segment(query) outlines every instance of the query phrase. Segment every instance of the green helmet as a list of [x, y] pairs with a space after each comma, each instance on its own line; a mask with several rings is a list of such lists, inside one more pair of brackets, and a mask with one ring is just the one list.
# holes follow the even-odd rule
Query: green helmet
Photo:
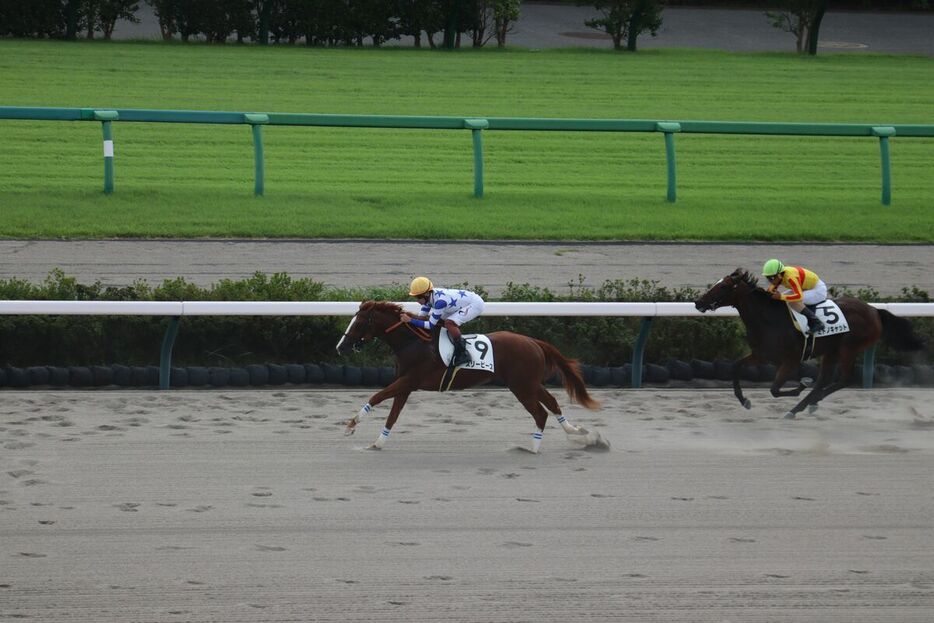
[[771, 277], [779, 273], [783, 272], [785, 268], [781, 261], [777, 259], [769, 259], [764, 265], [762, 271], [762, 275], [766, 277]]

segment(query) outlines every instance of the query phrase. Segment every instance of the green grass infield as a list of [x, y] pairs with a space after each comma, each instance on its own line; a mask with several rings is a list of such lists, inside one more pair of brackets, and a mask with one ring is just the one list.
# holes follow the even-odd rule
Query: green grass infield
[[[485, 198], [473, 198], [473, 156], [469, 131], [264, 127], [266, 196], [253, 197], [253, 148], [249, 126], [115, 122], [115, 193], [104, 196], [100, 123], [0, 121], [0, 237], [317, 237], [465, 239], [931, 241], [934, 228], [934, 139], [898, 137], [891, 139], [892, 205], [882, 206], [879, 142], [873, 138], [677, 135], [678, 200], [667, 203], [665, 149], [662, 134], [485, 131]], [[903, 124], [934, 124], [934, 58], [859, 54], [747, 54], [689, 50], [647, 50], [632, 54], [601, 50], [506, 50], [321, 49], [224, 45], [0, 40], [0, 105], [359, 114]]]

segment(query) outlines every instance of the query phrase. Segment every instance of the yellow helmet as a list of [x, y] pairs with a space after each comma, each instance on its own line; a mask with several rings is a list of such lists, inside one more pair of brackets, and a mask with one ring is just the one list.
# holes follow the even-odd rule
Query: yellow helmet
[[419, 276], [412, 280], [410, 287], [410, 296], [419, 296], [425, 294], [433, 289], [433, 284], [427, 277]]

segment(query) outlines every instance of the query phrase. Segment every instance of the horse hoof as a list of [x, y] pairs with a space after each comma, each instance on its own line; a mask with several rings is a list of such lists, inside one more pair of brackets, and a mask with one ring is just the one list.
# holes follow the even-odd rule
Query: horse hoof
[[580, 426], [575, 428], [577, 429], [566, 433], [570, 436], [572, 435], [577, 436], [583, 436], [590, 435], [590, 431], [584, 427]]
[[609, 450], [611, 446], [609, 441], [599, 432], [593, 432], [587, 431], [586, 436], [569, 436], [569, 441], [586, 449], [605, 450]]
[[814, 383], [814, 379], [813, 379], [809, 377], [803, 377], [800, 379], [800, 383], [803, 387], [808, 388], [812, 387]]
[[796, 419], [796, 414], [790, 411], [784, 415], [785, 420], [786, 419]]
[[353, 435], [355, 432], [355, 427], [353, 426], [348, 425], [345, 429], [344, 431], [344, 435], [347, 436]]
[[810, 404], [812, 405], [809, 405], [808, 410], [809, 414], [814, 414], [818, 409], [818, 405], [814, 404]]
[[746, 410], [751, 409], [751, 401], [747, 398], [742, 401], [742, 405]]
[[608, 439], [598, 432], [595, 439], [587, 446], [595, 450], [604, 451], [608, 451], [611, 449], [611, 445]]
[[374, 443], [366, 447], [366, 450], [376, 451], [380, 451], [382, 448]]

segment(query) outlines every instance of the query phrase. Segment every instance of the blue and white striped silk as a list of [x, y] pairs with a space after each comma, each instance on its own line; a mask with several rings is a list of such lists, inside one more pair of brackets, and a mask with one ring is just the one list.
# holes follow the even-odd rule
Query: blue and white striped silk
[[[422, 318], [414, 318], [409, 322], [415, 326], [428, 330], [432, 330], [436, 324], [472, 307], [482, 310], [483, 302], [482, 298], [474, 292], [466, 290], [434, 288], [431, 293], [428, 303], [422, 306], [420, 316], [427, 317], [427, 320]], [[480, 314], [478, 313], [468, 318], [464, 318], [458, 325]]]

